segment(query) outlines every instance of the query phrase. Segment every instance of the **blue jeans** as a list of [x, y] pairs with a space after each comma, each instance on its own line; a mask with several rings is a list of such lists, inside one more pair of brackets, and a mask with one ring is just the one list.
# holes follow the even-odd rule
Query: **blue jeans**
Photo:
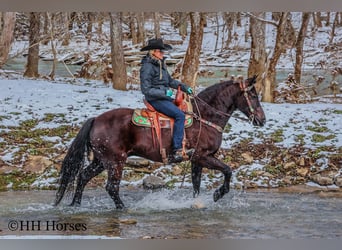
[[176, 150], [182, 148], [182, 143], [184, 131], [185, 114], [172, 102], [167, 100], [155, 100], [153, 101], [149, 101], [149, 102], [157, 111], [162, 113], [174, 119], [173, 136], [173, 150]]

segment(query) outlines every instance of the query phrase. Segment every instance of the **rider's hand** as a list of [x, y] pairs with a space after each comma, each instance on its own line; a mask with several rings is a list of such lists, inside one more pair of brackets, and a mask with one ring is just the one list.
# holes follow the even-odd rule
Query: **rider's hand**
[[171, 89], [167, 89], [169, 90], [166, 90], [166, 96], [171, 97], [173, 95], [173, 91]]
[[193, 94], [193, 90], [190, 86], [187, 90], [187, 94]]

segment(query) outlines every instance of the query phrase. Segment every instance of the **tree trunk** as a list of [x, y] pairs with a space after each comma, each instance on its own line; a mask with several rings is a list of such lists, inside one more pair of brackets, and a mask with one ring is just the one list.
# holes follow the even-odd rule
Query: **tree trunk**
[[325, 27], [326, 26], [330, 26], [330, 12], [327, 12], [326, 21]]
[[87, 36], [88, 44], [89, 46], [92, 38], [93, 25], [94, 19], [94, 13], [90, 12], [88, 12], [87, 15]]
[[113, 85], [112, 85], [114, 89], [122, 90], [126, 90], [127, 76], [126, 67], [125, 63], [123, 50], [122, 45], [122, 26], [121, 13], [110, 13], [110, 22], [111, 44], [111, 51], [112, 65], [113, 75], [112, 79]]
[[[266, 49], [265, 38], [265, 32], [266, 26], [265, 22], [263, 22], [255, 18], [250, 17], [250, 27], [249, 32], [251, 36], [251, 50], [249, 63], [248, 68], [248, 78], [254, 75], [258, 75], [262, 80], [256, 82], [256, 87], [258, 94], [261, 90], [263, 92], [262, 95], [263, 97], [265, 95], [264, 91], [265, 91], [263, 79], [264, 72], [266, 72], [266, 59], [267, 57], [265, 47]], [[252, 12], [253, 15], [262, 19], [265, 19], [265, 12]]]
[[226, 49], [228, 49], [231, 42], [233, 38], [233, 29], [235, 21], [235, 12], [227, 12], [225, 13], [224, 14], [224, 18], [227, 29], [228, 35], [225, 46]]
[[160, 14], [158, 12], [154, 12], [154, 28], [155, 38], [161, 38], [160, 31]]
[[198, 70], [200, 54], [202, 46], [203, 34], [205, 17], [204, 19], [204, 13], [195, 12], [191, 12], [190, 14], [191, 26], [191, 30], [189, 43], [185, 57], [183, 66], [182, 71], [182, 76], [181, 80], [192, 87], [195, 87], [195, 84]]
[[98, 13], [97, 18], [98, 18], [97, 23], [98, 23], [97, 28], [97, 33], [99, 37], [101, 37], [103, 32], [104, 17], [104, 13], [103, 12], [99, 12], [101, 13]]
[[[3, 28], [0, 35], [0, 69], [5, 64], [8, 58], [8, 55], [10, 51], [12, 42], [13, 42], [15, 25], [16, 19], [16, 13], [14, 12], [5, 12], [3, 15]], [[2, 27], [1, 25], [0, 28]]]
[[39, 57], [39, 49], [40, 27], [40, 13], [38, 12], [31, 12], [30, 15], [29, 39], [29, 46], [27, 63], [25, 73], [24, 71], [24, 76], [27, 77], [39, 77], [38, 69]]
[[62, 17], [64, 21], [62, 25], [63, 25], [64, 34], [63, 37], [62, 46], [68, 46], [70, 43], [70, 39], [69, 24], [70, 20], [69, 13], [62, 13]]
[[313, 13], [314, 17], [314, 22], [316, 27], [322, 27], [321, 12], [315, 12]]
[[187, 13], [185, 12], [180, 12], [179, 15], [179, 27], [178, 25], [179, 30], [179, 34], [182, 38], [184, 40], [186, 38], [187, 34], [187, 29], [188, 25], [187, 18]]
[[337, 12], [336, 11], [335, 17], [333, 23], [332, 29], [330, 35], [329, 41], [329, 45], [332, 45], [333, 43], [333, 42], [335, 35], [335, 31], [336, 27], [338, 24], [338, 17], [339, 13]]
[[138, 44], [137, 29], [136, 24], [136, 14], [134, 12], [130, 12], [129, 15], [129, 26], [132, 42], [133, 46], [134, 45]]
[[43, 27], [42, 40], [40, 41], [42, 44], [43, 45], [47, 45], [51, 38], [50, 39], [49, 26], [49, 20], [47, 14], [47, 12], [45, 12], [41, 15], [43, 15]]
[[267, 66], [265, 81], [264, 85], [265, 89], [264, 91], [265, 95], [263, 97], [262, 101], [267, 102], [273, 102], [274, 99], [273, 94], [274, 89], [274, 85], [276, 82], [276, 66], [281, 55], [285, 50], [286, 45], [284, 41], [284, 31], [286, 27], [286, 24], [289, 13], [287, 12], [282, 12], [279, 19], [279, 22], [277, 26], [277, 32], [275, 46], [272, 56], [267, 63], [268, 67]]
[[137, 35], [137, 42], [140, 43], [144, 44], [145, 40], [145, 31], [144, 26], [145, 22], [144, 17], [144, 13], [142, 12], [141, 12], [137, 13], [138, 30]]
[[298, 34], [298, 35], [295, 46], [296, 48], [296, 55], [295, 70], [294, 74], [295, 78], [296, 83], [300, 83], [301, 79], [301, 75], [302, 69], [301, 71], [303, 60], [303, 49], [304, 41], [306, 36], [308, 24], [310, 19], [310, 13], [308, 12], [303, 12], [302, 17], [302, 22], [300, 30]]
[[51, 70], [49, 74], [49, 76], [53, 81], [54, 79], [56, 70], [57, 62], [57, 53], [54, 42], [55, 38], [55, 34], [54, 29], [55, 25], [54, 24], [56, 20], [55, 19], [55, 15], [54, 13], [50, 14], [51, 13], [47, 12], [47, 17], [49, 21], [49, 28], [51, 48], [53, 56], [53, 61]]

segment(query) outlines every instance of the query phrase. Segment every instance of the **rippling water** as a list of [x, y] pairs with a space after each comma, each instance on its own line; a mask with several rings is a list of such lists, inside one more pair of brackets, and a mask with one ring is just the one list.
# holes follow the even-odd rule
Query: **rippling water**
[[52, 236], [86, 237], [143, 238], [213, 239], [236, 238], [284, 238], [288, 239], [301, 238], [342, 238], [342, 200], [341, 196], [330, 195], [325, 198], [313, 193], [296, 193], [270, 192], [265, 190], [241, 192], [234, 190], [217, 203], [212, 202], [212, 191], [203, 192], [198, 199], [192, 199], [192, 189], [163, 190], [156, 192], [145, 191], [140, 189], [128, 190], [122, 190], [121, 197], [128, 209], [121, 211], [116, 210], [114, 204], [107, 194], [104, 189], [85, 190], [81, 208], [69, 207], [66, 201], [56, 208], [52, 204], [54, 197], [54, 191], [26, 191], [4, 192], [0, 193], [0, 238], [10, 238], [16, 235], [27, 237], [45, 237]]

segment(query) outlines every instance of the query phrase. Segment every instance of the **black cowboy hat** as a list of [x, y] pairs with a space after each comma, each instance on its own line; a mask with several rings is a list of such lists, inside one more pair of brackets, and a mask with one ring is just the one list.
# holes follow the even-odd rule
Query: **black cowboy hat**
[[140, 51], [144, 51], [157, 49], [164, 50], [171, 50], [172, 48], [172, 46], [168, 44], [163, 43], [163, 40], [159, 38], [157, 39], [152, 39], [148, 41], [148, 45], [142, 48]]

